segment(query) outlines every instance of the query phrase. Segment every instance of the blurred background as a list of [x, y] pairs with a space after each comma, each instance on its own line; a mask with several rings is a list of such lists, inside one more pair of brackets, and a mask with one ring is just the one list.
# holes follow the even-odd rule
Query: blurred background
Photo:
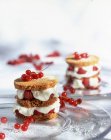
[[[79, 51], [88, 52], [94, 54], [99, 55], [104, 66], [110, 68], [110, 61], [111, 39], [111, 0], [0, 0], [0, 70], [2, 70], [0, 77], [3, 82], [2, 88], [10, 88], [10, 86], [13, 86], [13, 81], [15, 77], [20, 76], [21, 70], [32, 67], [31, 65], [26, 67], [26, 64], [22, 65], [22, 67], [12, 67], [6, 65], [7, 61], [13, 59], [17, 58], [21, 54], [31, 54], [29, 53], [35, 54], [39, 54], [43, 57], [52, 52], [56, 50], [60, 52], [63, 59], [52, 59], [58, 63], [62, 63], [63, 62], [66, 55], [75, 51]], [[59, 74], [61, 69], [58, 69]], [[64, 70], [65, 73], [65, 67]]]
[[45, 47], [45, 53], [49, 52], [54, 49], [62, 51], [63, 54], [69, 53], [75, 50], [87, 51], [91, 53], [95, 53], [99, 55], [103, 58], [110, 59], [111, 37], [111, 0], [0, 0], [0, 57], [6, 58], [11, 56], [15, 57], [17, 53], [26, 52], [38, 52], [42, 53]]

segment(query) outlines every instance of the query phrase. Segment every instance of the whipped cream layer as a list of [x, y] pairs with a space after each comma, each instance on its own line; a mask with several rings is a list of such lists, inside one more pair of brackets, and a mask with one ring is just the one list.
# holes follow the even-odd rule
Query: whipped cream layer
[[19, 112], [19, 113], [25, 116], [32, 116], [33, 115], [35, 110], [36, 110], [41, 113], [46, 114], [48, 114], [53, 108], [54, 110], [54, 112], [57, 113], [59, 112], [60, 105], [60, 101], [58, 97], [58, 100], [56, 102], [49, 106], [45, 107], [37, 107], [29, 108], [23, 107], [17, 104], [18, 105], [15, 105], [14, 109], [14, 113], [17, 109]]
[[[79, 69], [79, 67], [75, 67], [74, 70], [75, 71], [68, 71], [67, 70], [66, 75], [69, 76], [75, 77], [79, 79], [86, 77], [87, 78], [95, 75], [99, 73], [100, 72], [100, 68], [99, 64], [94, 65], [88, 66], [80, 67], [86, 71], [86, 73], [84, 74], [79, 74], [77, 73]], [[99, 69], [95, 71], [93, 71], [93, 68], [95, 66]]]
[[[59, 96], [56, 89], [56, 85], [55, 87], [46, 89], [46, 90], [39, 91], [35, 91], [31, 90], [32, 93], [34, 98], [40, 100], [41, 101], [45, 101], [49, 100], [51, 94], [54, 94], [54, 97], [58, 97]], [[17, 96], [19, 99], [23, 99], [24, 97], [24, 90], [17, 90]]]
[[[84, 89], [85, 87], [83, 83], [82, 84], [82, 80], [78, 79], [74, 79], [73, 83], [73, 87], [77, 89], [81, 88]], [[92, 87], [98, 87], [100, 84], [100, 82], [99, 82], [97, 77], [93, 78], [90, 78], [89, 81], [89, 85]]]

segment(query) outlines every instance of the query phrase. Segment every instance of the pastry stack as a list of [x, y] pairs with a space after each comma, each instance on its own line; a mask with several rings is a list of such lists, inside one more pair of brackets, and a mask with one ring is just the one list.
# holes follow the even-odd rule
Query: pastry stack
[[[17, 93], [16, 100], [17, 98], [17, 103], [14, 108], [15, 115], [19, 118], [26, 119], [30, 117], [33, 117], [34, 121], [38, 121], [49, 120], [57, 117], [58, 111], [59, 113], [60, 103], [59, 96], [56, 90], [56, 88], [57, 80], [53, 77], [43, 76], [43, 73], [36, 74], [37, 73], [32, 72], [32, 74], [30, 71], [31, 78], [28, 77], [28, 71], [26, 71], [27, 74], [22, 75], [22, 77], [15, 80], [14, 83], [16, 90], [17, 88]], [[34, 77], [34, 73], [35, 75]]]
[[66, 59], [66, 61], [68, 65], [67, 72], [66, 70], [66, 75], [67, 85], [71, 85], [76, 89], [98, 89], [100, 85], [100, 70], [99, 61], [99, 57], [95, 55], [90, 55], [86, 53], [82, 53], [80, 54], [76, 52], [71, 55], [69, 55]]

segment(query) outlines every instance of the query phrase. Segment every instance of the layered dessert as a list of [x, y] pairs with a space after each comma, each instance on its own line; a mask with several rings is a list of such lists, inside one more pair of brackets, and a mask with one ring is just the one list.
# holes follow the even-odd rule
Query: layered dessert
[[80, 54], [76, 52], [66, 58], [66, 63], [67, 61], [68, 67], [66, 73], [66, 77], [67, 83], [68, 85], [72, 85], [75, 89], [98, 89], [100, 85], [100, 72], [99, 57], [95, 55], [90, 55], [86, 53], [82, 53]]
[[59, 95], [58, 94], [56, 88], [57, 81], [54, 77], [46, 76], [41, 72], [39, 73], [32, 72], [29, 70], [27, 70], [26, 73], [21, 76], [21, 78], [19, 78], [14, 81], [15, 88], [17, 89], [17, 93], [16, 100], [17, 98], [17, 103], [14, 108], [15, 115], [19, 118], [26, 119], [30, 117], [33, 117], [34, 121], [50, 120], [51, 119], [56, 118], [59, 111], [60, 105]]

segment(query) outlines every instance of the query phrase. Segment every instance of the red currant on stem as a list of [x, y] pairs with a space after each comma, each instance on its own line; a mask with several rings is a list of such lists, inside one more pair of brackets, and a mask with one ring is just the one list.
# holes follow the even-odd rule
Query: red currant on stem
[[24, 124], [21, 126], [21, 130], [23, 131], [27, 131], [28, 130], [28, 126]]
[[69, 98], [67, 97], [65, 97], [64, 100], [65, 102], [69, 102]]
[[21, 126], [19, 123], [15, 123], [14, 126], [15, 129], [20, 129], [20, 125]]
[[5, 123], [3, 124], [7, 123], [8, 120], [7, 117], [2, 117], [1, 119], [1, 123]]
[[82, 99], [79, 98], [75, 101], [77, 101], [77, 104], [81, 104], [82, 103]]
[[32, 123], [34, 122], [34, 117], [29, 117], [29, 122]]
[[63, 100], [60, 101], [61, 105], [60, 108], [64, 108], [65, 106], [65, 104]]
[[75, 89], [72, 87], [70, 87], [69, 90], [71, 94], [74, 94], [75, 93]]
[[67, 93], [66, 92], [62, 92], [62, 94], [61, 95], [65, 97], [67, 96]]
[[77, 106], [78, 105], [77, 101], [74, 101], [73, 104], [73, 106]]
[[41, 113], [39, 111], [35, 110], [34, 111], [34, 115], [41, 115]]
[[31, 120], [27, 119], [25, 120], [24, 120], [23, 124], [29, 126], [30, 122], [30, 121]]
[[72, 103], [76, 102], [72, 99], [69, 99], [69, 104], [72, 105], [74, 104]]
[[0, 139], [3, 140], [5, 139], [5, 134], [4, 133], [0, 133]]
[[32, 76], [31, 75], [27, 75], [25, 80], [28, 81], [32, 80]]
[[31, 75], [33, 79], [38, 79], [39, 77], [39, 75], [35, 73], [32, 73]]
[[86, 53], [82, 53], [81, 56], [83, 58], [88, 58], [88, 54]]
[[27, 75], [26, 74], [22, 74], [21, 79], [24, 81], [25, 80]]
[[63, 86], [64, 91], [67, 91], [68, 90], [68, 86], [66, 85]]
[[31, 75], [31, 71], [30, 70], [26, 70], [26, 74], [29, 75]]
[[39, 72], [39, 78], [42, 78], [44, 75], [42, 72]]

